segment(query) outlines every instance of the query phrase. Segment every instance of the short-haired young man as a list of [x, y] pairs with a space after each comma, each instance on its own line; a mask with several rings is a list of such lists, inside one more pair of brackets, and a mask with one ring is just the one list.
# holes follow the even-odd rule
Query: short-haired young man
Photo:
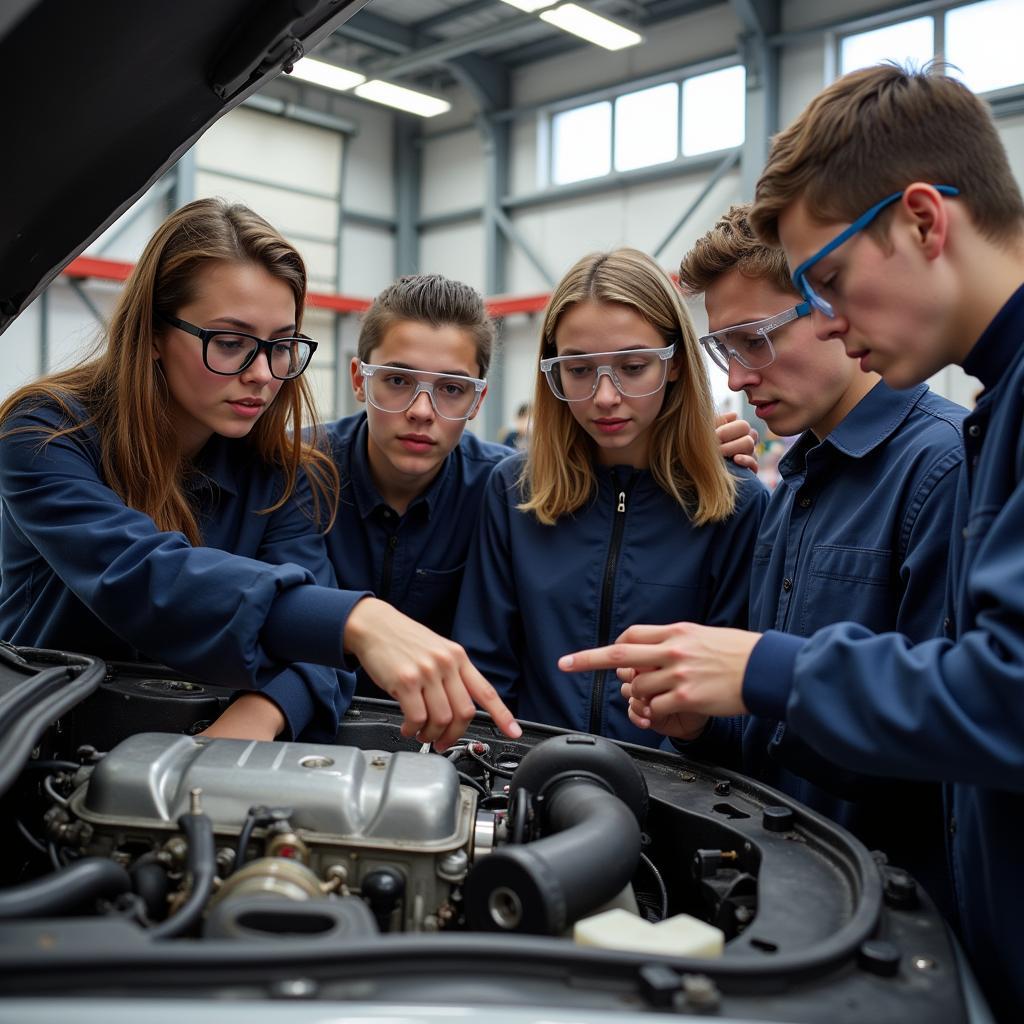
[[[400, 277], [377, 296], [364, 318], [350, 372], [354, 393], [367, 410], [326, 425], [326, 438], [341, 479], [341, 495], [335, 523], [327, 537], [328, 551], [341, 589], [372, 592], [380, 601], [364, 600], [357, 605], [359, 622], [378, 623], [375, 678], [357, 672], [357, 694], [381, 697], [383, 688], [406, 706], [418, 703], [409, 686], [400, 688], [394, 676], [418, 650], [432, 667], [448, 659], [453, 666], [439, 687], [439, 671], [431, 671], [422, 687], [422, 709], [427, 715], [422, 737], [438, 740], [442, 749], [460, 735], [474, 709], [467, 693], [509, 727], [506, 708], [467, 660], [463, 649], [449, 640], [470, 539], [474, 536], [485, 486], [493, 465], [512, 453], [508, 447], [484, 441], [464, 429], [480, 410], [496, 331], [479, 293], [470, 286], [434, 273]], [[743, 462], [753, 448], [746, 422], [725, 416], [718, 432], [722, 455]], [[404, 614], [397, 617], [386, 604]]]
[[821, 754], [851, 769], [946, 782], [946, 834], [963, 936], [976, 971], [1000, 1019], [1018, 1021], [1024, 1004], [1024, 828], [1024, 350], [1024, 204], [989, 109], [956, 80], [933, 72], [908, 73], [897, 67], [881, 66], [849, 74], [824, 90], [773, 145], [750, 218], [756, 231], [768, 244], [780, 240], [821, 339], [840, 339], [849, 355], [896, 387], [908, 387], [955, 362], [985, 386], [964, 426], [965, 458], [951, 538], [950, 569], [951, 614], [945, 637], [915, 645], [897, 633], [878, 634], [851, 622], [827, 626], [809, 639], [680, 625], [670, 653], [634, 644], [566, 657], [563, 665], [668, 665], [675, 682], [652, 694], [638, 675], [633, 694], [657, 715], [673, 710], [726, 715], [749, 711], [787, 721], [787, 729]]
[[[710, 333], [701, 342], [737, 392], [742, 390], [772, 432], [784, 436], [801, 435], [779, 465], [780, 479], [761, 525], [751, 573], [749, 629], [775, 629], [807, 637], [829, 623], [853, 620], [878, 632], [895, 629], [916, 642], [941, 636], [950, 527], [962, 454], [960, 425], [966, 410], [932, 393], [924, 383], [902, 392], [890, 389], [875, 372], [863, 372], [838, 341], [822, 342], [816, 337], [808, 304], [794, 287], [782, 250], [757, 241], [748, 223], [749, 206], [734, 206], [681, 260], [680, 281], [690, 293], [704, 295]], [[849, 771], [822, 757], [774, 718], [752, 716], [745, 719], [712, 719], [699, 737], [682, 748], [691, 756], [735, 767], [774, 786], [851, 829], [870, 847], [884, 850], [892, 862], [913, 872], [947, 912], [953, 905], [941, 835], [941, 790], [937, 784], [900, 782]], [[693, 724], [672, 722], [658, 730], [690, 740], [700, 720]]]

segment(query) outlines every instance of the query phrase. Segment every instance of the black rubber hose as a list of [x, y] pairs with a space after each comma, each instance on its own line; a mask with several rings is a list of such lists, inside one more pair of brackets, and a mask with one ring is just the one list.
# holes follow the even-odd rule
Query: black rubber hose
[[88, 857], [43, 878], [0, 891], [0, 919], [6, 920], [55, 916], [76, 912], [100, 898], [110, 899], [131, 890], [131, 881], [127, 871], [119, 864], [102, 857]]
[[631, 880], [640, 860], [641, 830], [633, 810], [597, 782], [569, 778], [548, 792], [546, 822], [551, 834], [528, 844], [503, 846], [475, 864], [466, 882], [466, 906], [469, 925], [473, 930], [504, 931], [559, 935], [573, 922], [615, 897]]
[[184, 903], [176, 913], [150, 931], [150, 936], [157, 939], [176, 937], [186, 933], [197, 925], [212, 891], [216, 875], [216, 850], [212, 821], [206, 814], [185, 814], [178, 818], [178, 824], [184, 833], [188, 844], [187, 870], [191, 880], [191, 889]]

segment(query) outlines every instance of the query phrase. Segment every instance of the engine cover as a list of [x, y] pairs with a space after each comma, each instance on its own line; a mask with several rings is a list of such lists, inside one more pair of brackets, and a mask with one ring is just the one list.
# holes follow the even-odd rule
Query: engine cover
[[360, 880], [378, 867], [396, 868], [406, 879], [401, 924], [407, 931], [428, 928], [468, 864], [475, 821], [475, 794], [460, 787], [455, 767], [445, 758], [406, 752], [393, 753], [339, 746], [200, 738], [145, 732], [126, 739], [107, 754], [68, 801], [71, 812], [94, 829], [89, 851], [108, 855], [143, 841], [158, 845], [177, 831], [177, 817], [189, 811], [191, 790], [200, 789], [202, 811], [212, 819], [216, 836], [232, 848], [252, 805], [290, 808], [289, 823], [309, 850], [308, 867], [321, 879], [343, 875], [350, 890], [359, 892]]

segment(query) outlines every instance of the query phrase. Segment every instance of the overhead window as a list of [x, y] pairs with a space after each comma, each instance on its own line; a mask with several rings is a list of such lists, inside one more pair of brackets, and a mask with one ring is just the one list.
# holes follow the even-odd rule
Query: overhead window
[[679, 149], [679, 89], [675, 81], [619, 96], [615, 102], [615, 170], [620, 171], [629, 170], [675, 160]]
[[745, 135], [745, 67], [738, 65], [722, 70], [688, 78], [683, 82], [682, 97], [682, 152], [685, 157], [736, 147], [743, 143]]
[[550, 159], [548, 181], [557, 186], [619, 172], [626, 172], [742, 145], [745, 132], [745, 70], [742, 65], [733, 65], [717, 71], [672, 80], [554, 113], [542, 123], [541, 167]]
[[608, 174], [611, 168], [611, 150], [612, 111], [611, 102], [604, 101], [572, 109], [556, 114], [552, 120], [552, 179], [555, 184], [565, 184]]
[[950, 65], [949, 74], [961, 78], [974, 92], [985, 92], [1018, 84], [1024, 81], [1024, 64], [1021, 60], [1021, 42], [1024, 37], [1024, 0], [986, 0], [950, 10], [945, 15], [945, 42], [946, 58]]
[[842, 39], [840, 47], [840, 74], [888, 61], [922, 68], [935, 54], [934, 21], [933, 17], [922, 17], [881, 28], [848, 36]]

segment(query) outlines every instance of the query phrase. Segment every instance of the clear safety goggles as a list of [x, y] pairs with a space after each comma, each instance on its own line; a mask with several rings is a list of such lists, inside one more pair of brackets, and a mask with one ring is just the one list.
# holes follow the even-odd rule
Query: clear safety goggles
[[360, 369], [368, 402], [380, 411], [391, 413], [405, 412], [412, 406], [420, 393], [426, 393], [436, 414], [447, 420], [467, 420], [479, 406], [486, 384], [485, 379], [438, 373], [360, 362]]
[[662, 348], [642, 348], [611, 352], [558, 356], [542, 359], [539, 365], [553, 394], [562, 401], [573, 402], [590, 399], [596, 394], [602, 374], [607, 375], [616, 389], [626, 398], [640, 398], [655, 394], [665, 385], [668, 363], [677, 347], [673, 344]]

